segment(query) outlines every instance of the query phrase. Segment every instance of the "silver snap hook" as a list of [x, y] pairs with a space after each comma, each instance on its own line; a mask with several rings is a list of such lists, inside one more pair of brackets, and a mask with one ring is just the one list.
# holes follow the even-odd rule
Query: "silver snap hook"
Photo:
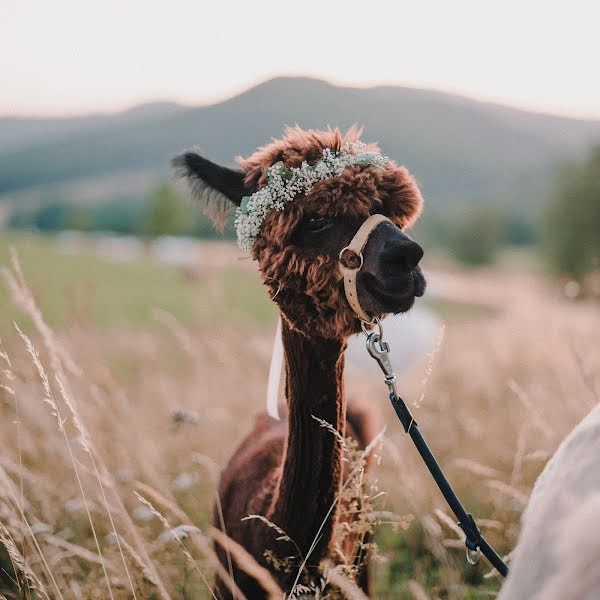
[[376, 323], [379, 333], [379, 339], [382, 340], [383, 338], [383, 327], [381, 321], [377, 316], [373, 316], [368, 322], [360, 318], [361, 324], [361, 328], [364, 334], [368, 337], [372, 332], [372, 330], [368, 328]]

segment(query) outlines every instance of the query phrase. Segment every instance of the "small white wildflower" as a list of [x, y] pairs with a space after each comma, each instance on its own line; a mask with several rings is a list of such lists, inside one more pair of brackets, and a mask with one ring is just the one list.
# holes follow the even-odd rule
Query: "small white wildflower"
[[155, 515], [150, 508], [144, 505], [139, 505], [141, 506], [136, 507], [133, 512], [133, 516], [138, 520], [147, 522], [153, 520], [155, 517]]
[[32, 535], [36, 535], [42, 533], [52, 533], [53, 529], [51, 526], [42, 522], [38, 522], [31, 524], [30, 531]]
[[201, 531], [198, 527], [191, 525], [180, 525], [162, 533], [159, 538], [159, 541], [163, 542], [181, 540], [186, 539], [190, 535], [196, 533], [201, 533]]
[[134, 471], [130, 469], [117, 469], [115, 473], [115, 477], [118, 482], [123, 483], [128, 483], [133, 481], [136, 479], [136, 475]]
[[117, 537], [114, 532], [109, 532], [109, 533], [105, 535], [105, 542], [109, 545], [115, 545], [117, 542]]
[[174, 490], [180, 492], [185, 491], [189, 489], [199, 481], [198, 473], [184, 473], [179, 474], [173, 481], [172, 486]]
[[64, 505], [65, 510], [70, 513], [79, 512], [77, 511], [83, 510], [84, 506], [82, 500], [78, 498], [74, 498], [66, 501]]
[[56, 533], [56, 536], [65, 540], [67, 540], [72, 539], [75, 535], [74, 531], [69, 527], [66, 527]]

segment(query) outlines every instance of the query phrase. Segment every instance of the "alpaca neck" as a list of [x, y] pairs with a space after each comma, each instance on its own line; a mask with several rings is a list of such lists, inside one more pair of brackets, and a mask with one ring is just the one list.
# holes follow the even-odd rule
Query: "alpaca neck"
[[342, 449], [336, 435], [321, 426], [313, 417], [317, 417], [330, 424], [343, 436], [345, 428], [345, 403], [343, 393], [343, 376], [345, 340], [333, 340], [315, 337], [308, 338], [292, 330], [284, 321], [282, 329], [282, 337], [286, 358], [286, 392], [289, 414], [287, 442], [280, 481], [274, 497], [272, 517], [274, 522], [285, 530], [305, 556], [322, 523], [326, 522], [320, 534], [320, 540], [312, 555], [317, 561], [327, 549], [333, 530], [335, 509], [327, 516], [340, 491], [342, 464]]

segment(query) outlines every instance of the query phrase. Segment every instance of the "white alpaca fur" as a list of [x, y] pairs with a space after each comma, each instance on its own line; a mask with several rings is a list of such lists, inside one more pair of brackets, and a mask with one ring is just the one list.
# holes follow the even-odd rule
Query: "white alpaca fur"
[[600, 405], [597, 405], [574, 429], [561, 444], [536, 482], [522, 520], [522, 529], [514, 552], [509, 574], [497, 600], [596, 600], [600, 598], [600, 479]]

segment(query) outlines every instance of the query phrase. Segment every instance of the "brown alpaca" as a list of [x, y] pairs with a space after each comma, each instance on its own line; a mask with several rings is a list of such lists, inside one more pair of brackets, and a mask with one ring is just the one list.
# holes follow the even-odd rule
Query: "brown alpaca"
[[[270, 570], [285, 592], [290, 593], [300, 562], [290, 571], [275, 568], [264, 559], [266, 549], [281, 557], [306, 555], [314, 539], [319, 539], [306, 565], [306, 573], [317, 578], [319, 561], [329, 556], [331, 541], [337, 522], [337, 510], [330, 512], [342, 487], [344, 465], [341, 444], [333, 434], [320, 426], [313, 416], [330, 423], [342, 436], [353, 436], [363, 447], [373, 438], [373, 425], [369, 413], [346, 406], [343, 387], [344, 352], [348, 336], [360, 331], [360, 324], [346, 300], [338, 274], [338, 256], [367, 217], [380, 212], [393, 221], [380, 224], [371, 235], [363, 253], [364, 263], [356, 282], [361, 305], [372, 316], [406, 311], [423, 292], [425, 283], [417, 265], [423, 250], [401, 231], [419, 216], [423, 199], [409, 171], [391, 161], [383, 167], [350, 166], [340, 176], [318, 182], [305, 195], [299, 195], [282, 210], [271, 210], [266, 216], [252, 250], [264, 281], [281, 312], [286, 375], [287, 420], [277, 421], [265, 415], [258, 418], [254, 428], [234, 454], [222, 474], [219, 489], [226, 533], [249, 551], [256, 560]], [[337, 152], [347, 143], [357, 140], [361, 131], [353, 128], [343, 136], [338, 130], [304, 131], [297, 127], [287, 130], [283, 138], [262, 148], [247, 159], [238, 158], [241, 171], [218, 166], [190, 150], [173, 160], [181, 175], [188, 179], [196, 198], [216, 221], [223, 222], [229, 208], [265, 185], [266, 168], [282, 160], [286, 167], [299, 167], [304, 160], [313, 165], [327, 148]], [[266, 595], [257, 581], [234, 566], [235, 581], [249, 599], [262, 598]], [[242, 520], [250, 515], [261, 515], [285, 531], [295, 544], [276, 539], [280, 535], [261, 520]], [[368, 575], [362, 572], [356, 580], [368, 594]], [[231, 597], [220, 581], [216, 585], [222, 597]], [[226, 566], [225, 552], [220, 550], [221, 559]]]

